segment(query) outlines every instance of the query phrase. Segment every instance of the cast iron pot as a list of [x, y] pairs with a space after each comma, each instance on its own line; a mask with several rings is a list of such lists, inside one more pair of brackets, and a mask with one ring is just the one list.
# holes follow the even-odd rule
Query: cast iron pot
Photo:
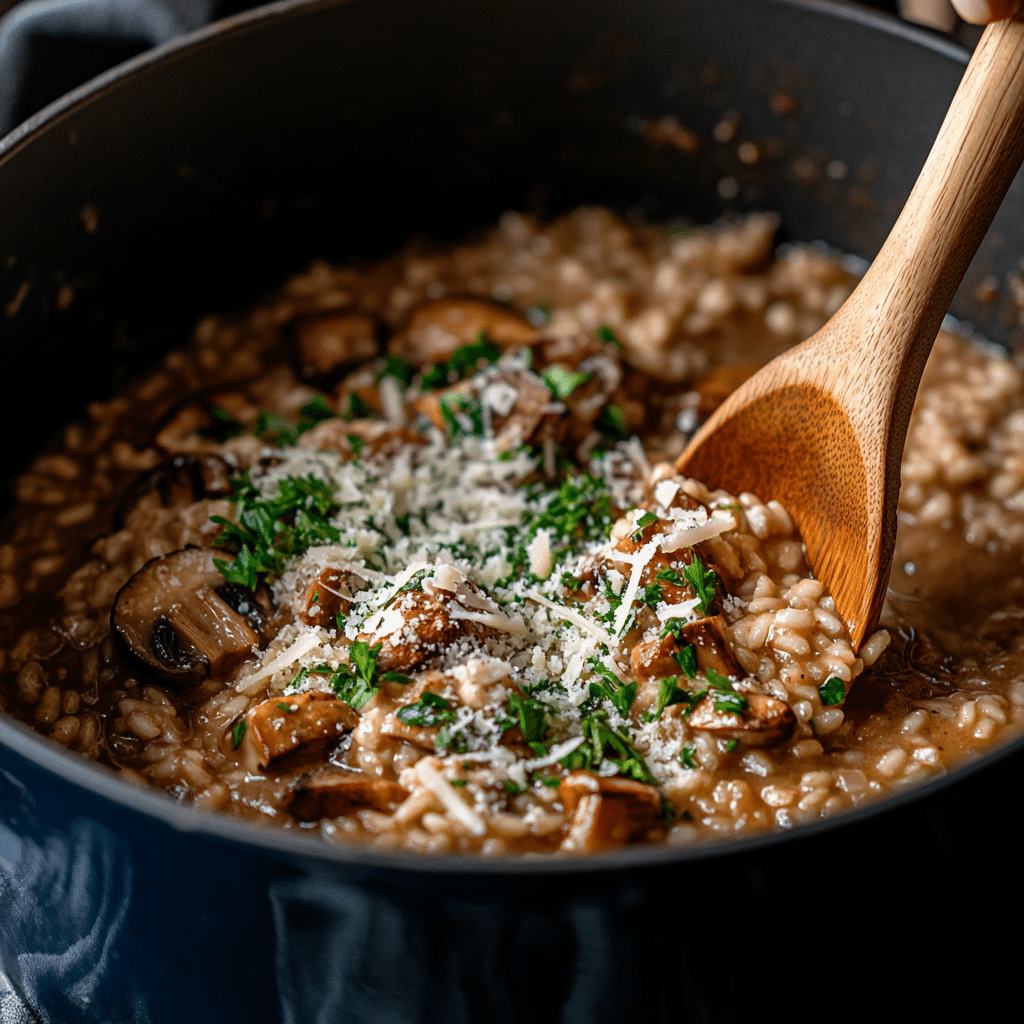
[[[279, 3], [201, 32], [116, 69], [36, 116], [0, 144], [0, 295], [3, 317], [2, 470], [8, 480], [83, 406], [184, 340], [197, 315], [241, 306], [316, 256], [339, 260], [385, 254], [413, 234], [456, 238], [514, 207], [553, 215], [587, 201], [651, 216], [712, 219], [730, 207], [780, 210], [787, 234], [873, 256], [909, 190], [967, 60], [958, 45], [851, 6], [792, 0], [583, 0], [487, 4], [479, 0]], [[806, 1018], [912, 1005], [916, 1017], [946, 1007], [957, 992], [978, 994], [1010, 954], [990, 925], [1019, 907], [1008, 818], [1022, 772], [1020, 744], [878, 808], [800, 831], [693, 849], [635, 848], [586, 861], [425, 859], [348, 849], [195, 811], [156, 791], [137, 791], [0, 714], [0, 964], [37, 1019], [56, 1022], [744, 1021], [763, 1016]], [[980, 307], [971, 299], [983, 277], [1003, 279], [1019, 259], [1024, 196], [1017, 181], [953, 308], [995, 340], [1016, 342], [1009, 302]], [[672, 114], [701, 140], [697, 154], [646, 142], [640, 124]], [[711, 130], [728, 110], [740, 116], [734, 140], [716, 144]], [[764, 159], [750, 167], [736, 156], [740, 141], [757, 141]], [[75, 291], [71, 306], [56, 302], [63, 285]]]

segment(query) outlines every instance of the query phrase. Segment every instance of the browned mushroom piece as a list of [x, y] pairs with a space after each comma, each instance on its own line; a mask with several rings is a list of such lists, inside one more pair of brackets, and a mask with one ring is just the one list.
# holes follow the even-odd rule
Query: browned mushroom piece
[[421, 366], [448, 360], [456, 349], [475, 342], [483, 330], [492, 343], [504, 349], [514, 348], [531, 344], [537, 337], [537, 331], [522, 314], [486, 299], [468, 298], [445, 298], [428, 301], [414, 310], [404, 326], [393, 335], [388, 344], [388, 351]]
[[348, 732], [358, 724], [359, 716], [349, 705], [329, 693], [305, 693], [270, 699], [258, 705], [247, 714], [248, 725], [243, 740], [243, 757], [250, 752], [255, 755], [255, 761], [260, 768], [267, 768], [296, 751], [316, 749]]
[[620, 777], [603, 777], [583, 771], [573, 771], [562, 780], [558, 792], [565, 811], [569, 828], [560, 849], [570, 852], [591, 852], [619, 846], [636, 838], [658, 825], [661, 819], [661, 797], [655, 786]]
[[327, 312], [302, 316], [295, 321], [293, 329], [299, 373], [304, 379], [327, 376], [348, 366], [364, 362], [376, 356], [379, 348], [377, 323], [370, 315], [350, 310]]
[[742, 675], [743, 671], [724, 636], [723, 621], [721, 615], [714, 615], [684, 624], [679, 628], [677, 644], [681, 648], [689, 644], [695, 648], [697, 667], [704, 671], [711, 669], [726, 677]]
[[429, 591], [425, 588], [407, 591], [398, 595], [389, 608], [389, 613], [397, 613], [404, 621], [400, 627], [385, 637], [380, 637], [370, 633], [362, 633], [355, 639], [374, 644], [380, 642], [382, 646], [376, 664], [379, 671], [407, 673], [425, 666], [445, 653], [450, 646], [462, 640], [482, 638], [492, 634], [493, 630], [469, 619], [454, 616], [452, 606], [458, 603], [453, 593], [441, 589]]
[[745, 706], [737, 712], [716, 710], [716, 691], [711, 691], [701, 699], [693, 709], [689, 717], [689, 724], [693, 729], [706, 732], [723, 739], [734, 740], [742, 747], [766, 746], [785, 741], [791, 736], [796, 724], [796, 719], [789, 705], [782, 701], [767, 695], [750, 692], [744, 693]]
[[637, 643], [630, 652], [631, 670], [633, 675], [639, 682], [679, 675], [682, 670], [679, 663], [672, 656], [679, 652], [679, 647], [672, 635], [663, 637], [657, 637]]
[[378, 778], [361, 772], [325, 766], [314, 770], [299, 778], [292, 787], [286, 805], [288, 811], [299, 821], [314, 821], [324, 818], [334, 818], [361, 809], [368, 808], [384, 812], [389, 811], [408, 796], [408, 791], [397, 782]]
[[317, 574], [307, 588], [302, 598], [302, 610], [299, 615], [300, 620], [308, 625], [326, 628], [336, 628], [338, 614], [347, 615], [351, 607], [353, 574], [343, 569], [335, 567], [326, 567]]
[[211, 549], [187, 548], [150, 560], [126, 582], [115, 598], [110, 621], [114, 633], [128, 653], [152, 674], [170, 682], [194, 684], [209, 674], [218, 679], [228, 675], [258, 647], [263, 645], [270, 631], [265, 609], [251, 592], [238, 584], [228, 584], [213, 562], [215, 558], [230, 559], [231, 555]]
[[234, 469], [225, 459], [213, 454], [188, 454], [176, 455], [141, 475], [126, 491], [114, 516], [115, 527], [121, 528], [129, 514], [149, 495], [155, 495], [161, 506], [168, 508], [183, 507], [205, 498], [229, 496], [232, 492], [230, 482]]

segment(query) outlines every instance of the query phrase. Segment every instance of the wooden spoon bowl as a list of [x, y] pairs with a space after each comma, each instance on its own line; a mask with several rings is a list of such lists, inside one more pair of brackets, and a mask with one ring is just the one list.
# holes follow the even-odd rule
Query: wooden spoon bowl
[[732, 394], [707, 421], [677, 462], [678, 471], [738, 494], [747, 491], [785, 504], [801, 534], [812, 570], [830, 591], [857, 647], [876, 625], [886, 592], [894, 547], [901, 461], [907, 429], [922, 371], [946, 310], [1024, 157], [1024, 23], [1003, 20], [988, 26], [970, 62], [931, 151], [903, 211], [872, 266], [842, 308], [815, 335], [771, 362]]

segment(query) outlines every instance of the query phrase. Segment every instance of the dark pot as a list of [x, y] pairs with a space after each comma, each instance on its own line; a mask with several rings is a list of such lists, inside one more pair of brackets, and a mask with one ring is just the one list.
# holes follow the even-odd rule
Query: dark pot
[[[63, 422], [184, 338], [198, 314], [243, 305], [315, 256], [338, 260], [386, 253], [414, 233], [455, 238], [514, 207], [556, 213], [585, 201], [705, 221], [732, 207], [778, 209], [792, 238], [817, 238], [869, 258], [878, 248], [910, 188], [967, 60], [958, 45], [850, 6], [805, 0], [668, 0], [483, 3], [478, 0], [317, 1], [274, 4], [129, 62], [40, 114], [0, 144], [0, 298], [3, 304], [2, 472], [10, 480]], [[1019, 745], [885, 806], [797, 833], [696, 850], [633, 849], [585, 862], [426, 860], [348, 850], [194, 811], [155, 791], [140, 792], [0, 715], [0, 963], [20, 996], [44, 1022], [739, 1021], [878, 1013], [882, 1005], [923, 1017], [970, 993], [982, 1009], [1012, 951], [991, 926], [1020, 908], [1016, 853], [1005, 839], [1023, 763]], [[1018, 179], [953, 307], [996, 341], [1016, 342], [1009, 303], [980, 307], [970, 297], [989, 273], [1002, 281], [1021, 255], [1024, 192]], [[700, 136], [699, 154], [650, 147], [636, 129], [640, 120], [669, 114]], [[714, 143], [711, 128], [730, 109], [742, 115], [734, 142]], [[758, 141], [766, 158], [751, 168], [735, 154], [738, 141]], [[62, 284], [74, 288], [75, 302], [62, 310], [55, 299]]]

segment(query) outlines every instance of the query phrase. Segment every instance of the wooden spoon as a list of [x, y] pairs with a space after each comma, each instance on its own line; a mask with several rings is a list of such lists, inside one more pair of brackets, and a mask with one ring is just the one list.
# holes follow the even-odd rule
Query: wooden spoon
[[924, 365], [945, 312], [1024, 157], [1024, 23], [1000, 20], [986, 28], [904, 210], [871, 267], [845, 304], [819, 332], [767, 365], [729, 397], [700, 430], [677, 463], [680, 472], [736, 494], [749, 490], [765, 500], [778, 499], [790, 512], [802, 536], [812, 570], [830, 591], [857, 647], [875, 626], [886, 591], [894, 548], [901, 461], [911, 411]]

